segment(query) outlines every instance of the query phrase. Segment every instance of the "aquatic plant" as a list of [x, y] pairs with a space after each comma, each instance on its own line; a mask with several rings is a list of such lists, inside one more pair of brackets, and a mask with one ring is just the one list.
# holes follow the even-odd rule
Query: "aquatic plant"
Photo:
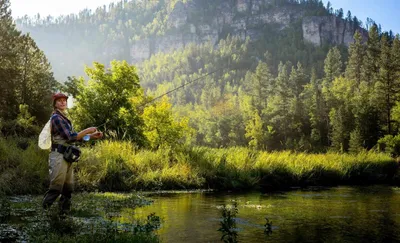
[[0, 195], [0, 224], [3, 223], [5, 223], [9, 217], [11, 213], [10, 206], [11, 208], [11, 205], [9, 201], [8, 201], [6, 197]]
[[272, 222], [266, 217], [265, 216], [266, 222], [264, 225], [264, 234], [268, 235], [272, 234]]
[[236, 243], [238, 234], [237, 233], [235, 217], [236, 217], [238, 213], [237, 203], [235, 200], [232, 207], [227, 206], [223, 204], [222, 210], [221, 208], [222, 219], [220, 223], [220, 228], [218, 229], [222, 234], [221, 241], [223, 241], [226, 243]]

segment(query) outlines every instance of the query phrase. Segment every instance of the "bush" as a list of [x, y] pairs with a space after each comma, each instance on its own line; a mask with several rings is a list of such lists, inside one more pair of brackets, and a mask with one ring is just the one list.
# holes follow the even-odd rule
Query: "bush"
[[378, 146], [380, 151], [385, 151], [385, 152], [390, 154], [393, 157], [398, 157], [400, 154], [400, 135], [392, 136], [394, 135], [387, 135], [382, 138], [378, 140]]

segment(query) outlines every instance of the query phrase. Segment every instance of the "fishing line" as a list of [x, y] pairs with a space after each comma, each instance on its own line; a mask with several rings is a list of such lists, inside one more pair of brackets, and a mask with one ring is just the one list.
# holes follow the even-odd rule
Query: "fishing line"
[[[224, 67], [217, 69], [202, 76], [188, 82], [186, 82], [183, 84], [163, 94], [158, 96], [147, 102], [146, 102], [136, 108], [141, 108], [147, 105], [164, 96], [174, 92], [188, 85], [204, 78], [217, 72], [226, 68], [227, 67]], [[112, 120], [108, 120], [104, 123], [99, 125], [97, 128], [105, 125]], [[233, 68], [232, 68], [228, 70], [233, 70]]]
[[[237, 69], [238, 68], [232, 67], [228, 68], [228, 66], [233, 66], [231, 63], [232, 60], [228, 60], [228, 65], [215, 70], [195, 79], [185, 83], [171, 90], [170, 90], [163, 94], [158, 96], [147, 102], [137, 107], [137, 108], [141, 108], [147, 105], [164, 96], [172, 93], [186, 86], [202, 79], [219, 71], [224, 69], [228, 69], [230, 71]], [[255, 43], [248, 42], [248, 45], [253, 51], [257, 48], [255, 48]], [[101, 127], [105, 125], [111, 121], [112, 120], [107, 120], [107, 121], [103, 123], [96, 127]], [[239, 50], [237, 53], [233, 53], [229, 56], [231, 57], [237, 54], [239, 54]], [[238, 65], [238, 64], [239, 63], [235, 64]]]

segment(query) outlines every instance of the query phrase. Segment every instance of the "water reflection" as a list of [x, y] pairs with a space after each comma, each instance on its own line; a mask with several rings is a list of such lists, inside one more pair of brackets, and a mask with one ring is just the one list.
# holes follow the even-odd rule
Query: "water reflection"
[[[158, 232], [163, 242], [220, 242], [221, 234], [217, 231], [221, 217], [219, 206], [226, 204], [231, 204], [233, 199], [239, 202], [237, 222], [239, 242], [400, 242], [400, 191], [387, 187], [378, 187], [340, 187], [327, 190], [295, 191], [278, 194], [261, 194], [256, 192], [243, 194], [194, 193], [151, 195], [154, 200], [153, 204], [142, 208], [132, 209], [123, 209], [122, 214], [122, 221], [130, 221], [133, 217], [144, 218], [152, 212], [161, 217], [163, 221], [161, 228]], [[264, 235], [266, 216], [272, 223], [272, 235]]]

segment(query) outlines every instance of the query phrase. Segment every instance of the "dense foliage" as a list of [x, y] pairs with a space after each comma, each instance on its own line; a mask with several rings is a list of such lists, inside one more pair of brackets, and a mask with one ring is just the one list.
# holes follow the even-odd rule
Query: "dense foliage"
[[[85, 8], [78, 14], [72, 14], [58, 17], [37, 15], [33, 17], [24, 16], [16, 20], [17, 25], [25, 32], [30, 32], [38, 44], [45, 52], [51, 61], [57, 79], [64, 80], [67, 76], [78, 75], [83, 75], [83, 66], [93, 62], [108, 63], [114, 59], [131, 61], [133, 54], [132, 45], [143, 40], [150, 45], [150, 54], [158, 53], [153, 42], [169, 36], [183, 37], [190, 34], [193, 26], [198, 30], [212, 23], [228, 8], [232, 10], [233, 20], [247, 16], [251, 16], [255, 11], [259, 14], [277, 11], [286, 11], [299, 13], [287, 29], [276, 24], [255, 24], [254, 29], [260, 35], [258, 43], [255, 43], [257, 49], [256, 54], [263, 54], [267, 49], [271, 54], [272, 63], [276, 68], [280, 61], [302, 62], [306, 66], [317, 63], [322, 68], [322, 61], [327, 51], [327, 47], [315, 48], [311, 45], [306, 45], [302, 39], [302, 29], [301, 24], [303, 16], [326, 16], [333, 15], [344, 18], [355, 26], [362, 24], [348, 12], [347, 17], [343, 16], [343, 10], [339, 9], [335, 13], [330, 8], [325, 8], [321, 0], [282, 0], [260, 1], [261, 5], [258, 10], [252, 10], [248, 9], [247, 12], [238, 12], [237, 7], [238, 1], [226, 0], [164, 0], [154, 1], [123, 0], [106, 6], [102, 6], [93, 11]], [[226, 38], [233, 29], [227, 25], [218, 32], [218, 41]], [[194, 34], [200, 37], [197, 30]]]
[[22, 34], [16, 28], [9, 9], [10, 3], [8, 0], [1, 0], [0, 3], [0, 102], [0, 130], [3, 134], [10, 135], [21, 134], [27, 136], [34, 134], [35, 126], [38, 122], [42, 123], [47, 120], [51, 107], [50, 99], [52, 91], [55, 89], [56, 83], [53, 77], [50, 65], [43, 53], [37, 46], [29, 34]]
[[[329, 149], [354, 152], [374, 148], [377, 144], [396, 154], [400, 118], [398, 93], [400, 72], [399, 37], [382, 31], [370, 18], [366, 23], [370, 28], [368, 42], [364, 42], [360, 32], [355, 32], [355, 41], [348, 50], [344, 47], [314, 46], [302, 40], [301, 20], [292, 22], [288, 28], [280, 30], [272, 24], [262, 26], [264, 35], [255, 41], [229, 36], [229, 29], [226, 36], [221, 36], [217, 47], [211, 41], [200, 45], [191, 44], [171, 53], [160, 53], [137, 65], [138, 70], [124, 62], [112, 62], [110, 69], [99, 63], [85, 70], [89, 81], [80, 78], [70, 77], [64, 88], [76, 98], [76, 106], [71, 114], [78, 127], [102, 124], [116, 138], [128, 138], [140, 145], [145, 145], [155, 149], [163, 145], [171, 146], [186, 136], [186, 142], [210, 147], [247, 146], [257, 149], [277, 150], [288, 149], [303, 151], [325, 151]], [[175, 7], [181, 4], [193, 4], [200, 10], [191, 14], [187, 23], [207, 21], [207, 16], [214, 16], [219, 11], [214, 2], [192, 1], [122, 1], [107, 8], [98, 8], [95, 13], [85, 10], [78, 15], [62, 16], [56, 19], [28, 18], [19, 19], [18, 23], [37, 34], [47, 32], [62, 39], [53, 43], [67, 48], [58, 46], [51, 54], [59, 53], [67, 63], [76, 62], [76, 53], [83, 48], [103, 56], [93, 57], [101, 61], [115, 57], [129, 60], [131, 40], [156, 37], [176, 30], [167, 20], [173, 17]], [[362, 23], [349, 12], [345, 18], [341, 9], [334, 13], [329, 3], [325, 8], [319, 0], [297, 1], [270, 1], [264, 8], [296, 8], [303, 11], [303, 15], [336, 15], [357, 27]], [[20, 115], [15, 119], [18, 123], [27, 125], [33, 119], [22, 101], [10, 96], [20, 108]], [[166, 100], [147, 106], [151, 98], [144, 95], [159, 96], [170, 90], [183, 86], [169, 95], [173, 111], [180, 119], [172, 118], [171, 107]], [[90, 54], [78, 60], [85, 62], [94, 59]], [[188, 83], [210, 72], [214, 72], [192, 84]], [[11, 95], [20, 94], [18, 88]], [[67, 39], [60, 38], [69, 32]]]
[[151, 93], [158, 95], [214, 70], [219, 71], [183, 88], [172, 94], [172, 101], [175, 105], [174, 110], [179, 114], [190, 117], [190, 124], [197, 132], [196, 143], [213, 147], [239, 145], [244, 146], [248, 145], [258, 149], [292, 149], [304, 151], [321, 151], [331, 147], [338, 151], [356, 151], [373, 148], [379, 139], [385, 135], [396, 135], [399, 129], [398, 110], [399, 99], [398, 90], [400, 86], [399, 73], [399, 52], [400, 36], [393, 37], [386, 33], [380, 33], [376, 25], [371, 26], [368, 43], [363, 43], [360, 34], [356, 31], [355, 40], [348, 50], [348, 62], [344, 60], [338, 47], [331, 48], [324, 61], [323, 75], [319, 77], [314, 67], [310, 73], [301, 63], [281, 62], [276, 70], [268, 64], [268, 51], [253, 69], [249, 63], [252, 46], [248, 40], [244, 42], [237, 38], [228, 38], [220, 42], [217, 49], [209, 44], [188, 47], [178, 52], [167, 54], [157, 54], [139, 66], [142, 85]]

